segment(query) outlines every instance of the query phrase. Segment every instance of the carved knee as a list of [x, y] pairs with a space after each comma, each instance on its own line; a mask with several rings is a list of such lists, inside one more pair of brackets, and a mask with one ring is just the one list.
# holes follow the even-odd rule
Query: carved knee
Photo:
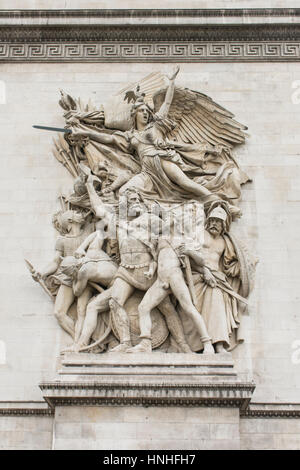
[[97, 311], [97, 306], [96, 306], [94, 301], [90, 301], [92, 302], [89, 302], [86, 308], [86, 315], [90, 314], [96, 311]]
[[55, 316], [59, 323], [60, 322], [63, 320], [64, 314], [63, 312], [59, 310], [55, 310], [54, 313]]

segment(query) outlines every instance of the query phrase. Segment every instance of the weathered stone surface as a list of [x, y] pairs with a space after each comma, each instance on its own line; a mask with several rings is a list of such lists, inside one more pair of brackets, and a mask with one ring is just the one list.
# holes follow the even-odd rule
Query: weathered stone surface
[[[147, 408], [130, 406], [118, 408], [76, 407], [76, 423], [72, 422], [74, 414], [74, 408], [64, 407], [57, 407], [56, 412], [59, 422], [55, 428], [55, 449], [145, 449], [184, 449], [239, 449], [239, 415], [237, 410], [232, 408], [224, 409], [213, 410], [206, 408], [194, 408], [184, 409], [177, 407], [168, 409], [147, 407]], [[200, 411], [206, 421], [195, 424], [191, 417]], [[106, 415], [110, 415], [110, 424], [106, 422]], [[73, 428], [73, 436], [70, 436], [73, 424], [77, 426]], [[97, 415], [97, 423], [91, 418]], [[218, 423], [215, 422], [218, 413]]]
[[[254, 180], [243, 193], [243, 218], [237, 224], [237, 230], [259, 257], [256, 288], [252, 295], [248, 320], [249, 329], [241, 349], [232, 352], [239, 374], [247, 380], [254, 378], [257, 385], [254, 397], [255, 402], [277, 401], [286, 402], [299, 402], [300, 380], [294, 345], [299, 338], [299, 257], [297, 227], [299, 223], [299, 198], [297, 186], [299, 179], [298, 103], [295, 83], [299, 78], [299, 65], [295, 63], [227, 63], [185, 64], [181, 67], [181, 84], [207, 93], [234, 112], [239, 120], [248, 124], [250, 136], [245, 147], [239, 150], [239, 161]], [[56, 107], [57, 89], [63, 85], [73, 96], [93, 97], [98, 105], [111, 90], [117, 91], [124, 82], [134, 81], [153, 70], [169, 71], [167, 64], [148, 64], [89, 64], [88, 71], [85, 64], [2, 64], [1, 80], [5, 83], [6, 99], [1, 106], [2, 163], [5, 170], [1, 175], [0, 208], [2, 223], [1, 233], [3, 250], [0, 263], [1, 297], [0, 339], [6, 344], [6, 362], [0, 363], [1, 379], [0, 400], [41, 400], [41, 394], [35, 385], [57, 369], [53, 360], [59, 353], [58, 345], [67, 343], [67, 336], [58, 330], [52, 311], [52, 305], [43, 292], [31, 283], [22, 261], [22, 257], [29, 257], [34, 265], [41, 266], [50, 258], [55, 235], [50, 226], [49, 215], [57, 210], [56, 197], [65, 186], [71, 187], [72, 179], [51, 157], [51, 137], [47, 134], [38, 134], [31, 129], [31, 124], [65, 125]], [[63, 434], [57, 442], [57, 448], [128, 448], [239, 448], [252, 449], [299, 448], [298, 419], [244, 418], [240, 420], [241, 443], [236, 439], [228, 440], [221, 436], [226, 432], [235, 437], [238, 419], [230, 409], [217, 410], [204, 408], [166, 409], [161, 413], [143, 408], [112, 407], [64, 408], [57, 407], [55, 420], [60, 424], [77, 423], [82, 436], [80, 444], [70, 436], [69, 427], [57, 427]], [[200, 436], [196, 442], [188, 440], [139, 440], [134, 437], [102, 440], [97, 436], [96, 423], [159, 423], [160, 417], [167, 435], [174, 424], [192, 423]], [[50, 427], [42, 417], [0, 417], [1, 443], [5, 448], [51, 448]], [[28, 2], [27, 8], [48, 7], [48, 3]], [[268, 2], [268, 6], [287, 7], [289, 3], [281, 1]], [[211, 7], [204, 2], [190, 2], [192, 8]], [[84, 2], [84, 8], [99, 8], [99, 2]], [[9, 8], [24, 8], [23, 2], [11, 1]], [[66, 2], [66, 8], [81, 7], [81, 2], [71, 2]], [[41, 426], [40, 435], [30, 433], [35, 426]], [[141, 2], [129, 2], [128, 6], [144, 7]], [[228, 7], [228, 1], [219, 1], [215, 6]], [[201, 437], [209, 425], [209, 439]], [[171, 8], [182, 6], [180, 2], [172, 2]], [[240, 0], [236, 7], [249, 6]], [[56, 1], [48, 8], [60, 8]], [[89, 422], [83, 422], [82, 415], [88, 416]]]
[[51, 450], [52, 446], [52, 437], [53, 417], [37, 416], [0, 416], [0, 450], [7, 450], [19, 449], [27, 450]]

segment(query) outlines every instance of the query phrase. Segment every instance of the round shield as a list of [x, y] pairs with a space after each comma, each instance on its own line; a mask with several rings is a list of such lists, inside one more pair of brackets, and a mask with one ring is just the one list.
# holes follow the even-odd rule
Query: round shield
[[[124, 308], [128, 315], [130, 323], [130, 333], [131, 339], [133, 346], [141, 342], [140, 333], [138, 310], [138, 306], [144, 296], [144, 292], [136, 292], [126, 301]], [[169, 331], [163, 316], [157, 308], [156, 308], [151, 311], [151, 318], [152, 324], [151, 337], [152, 349], [157, 348], [162, 345], [169, 335]], [[112, 329], [116, 337], [120, 340], [118, 333], [114, 316], [111, 311], [111, 319]]]

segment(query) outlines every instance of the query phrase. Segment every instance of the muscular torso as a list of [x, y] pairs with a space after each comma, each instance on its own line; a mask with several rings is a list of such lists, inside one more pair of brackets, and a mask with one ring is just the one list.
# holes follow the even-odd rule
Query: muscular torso
[[151, 241], [151, 229], [153, 222], [156, 226], [159, 222], [159, 218], [157, 221], [152, 218], [156, 216], [149, 215], [148, 213], [145, 213], [135, 219], [127, 223], [125, 222], [119, 226], [118, 231], [119, 250], [120, 252], [121, 264], [125, 265], [136, 266], [143, 264], [149, 264], [153, 259], [152, 255], [149, 248], [149, 243], [152, 243], [155, 239]]
[[93, 232], [94, 228], [92, 224], [89, 224], [82, 232], [82, 233], [76, 236], [68, 236], [68, 235], [61, 237], [58, 238], [56, 244], [56, 249], [61, 252], [63, 257], [69, 256], [73, 256], [75, 252], [83, 242], [86, 238], [89, 235]]
[[206, 266], [213, 270], [219, 271], [219, 265], [220, 259], [224, 251], [225, 247], [225, 242], [222, 236], [218, 236], [217, 238], [213, 238], [208, 231], [205, 230], [204, 235], [203, 254], [205, 261]]

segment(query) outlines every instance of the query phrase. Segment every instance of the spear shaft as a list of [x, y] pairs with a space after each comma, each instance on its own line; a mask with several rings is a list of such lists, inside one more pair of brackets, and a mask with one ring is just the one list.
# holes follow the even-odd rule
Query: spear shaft
[[[50, 296], [53, 301], [54, 297], [50, 291], [47, 287], [44, 282], [38, 274], [36, 277], [36, 278], [39, 283], [46, 293]], [[29, 270], [31, 274], [37, 273], [33, 266], [28, 260], [24, 259]]]

